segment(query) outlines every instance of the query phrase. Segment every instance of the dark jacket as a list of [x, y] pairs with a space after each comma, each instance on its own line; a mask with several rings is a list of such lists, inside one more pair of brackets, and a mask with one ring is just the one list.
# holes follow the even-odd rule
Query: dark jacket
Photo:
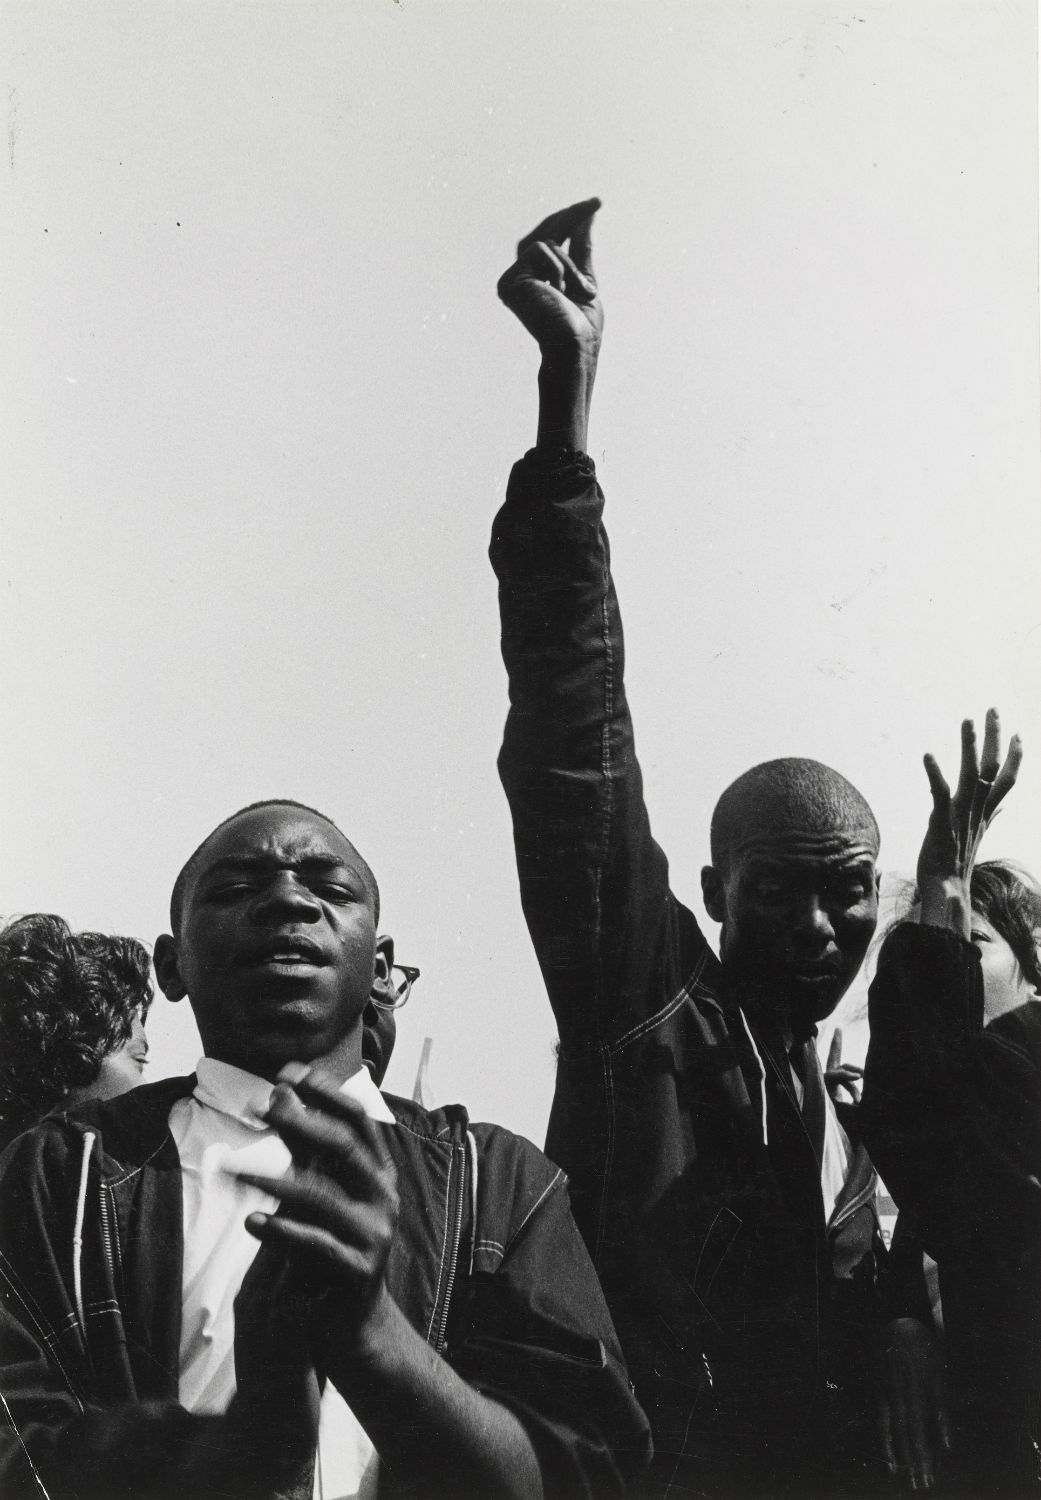
[[[0, 1447], [0, 1489], [6, 1498], [97, 1495], [102, 1500], [180, 1494], [174, 1475], [207, 1423], [220, 1444], [222, 1418], [187, 1414], [177, 1403], [181, 1306], [182, 1200], [180, 1164], [167, 1121], [171, 1105], [194, 1087], [189, 1077], [146, 1086], [116, 1100], [50, 1119], [11, 1145], [3, 1160], [0, 1241], [0, 1382], [8, 1410]], [[646, 1423], [630, 1392], [599, 1286], [571, 1218], [564, 1175], [527, 1142], [496, 1126], [469, 1123], [461, 1106], [429, 1113], [412, 1103], [386, 1096], [399, 1125], [385, 1134], [398, 1174], [401, 1214], [387, 1269], [388, 1288], [414, 1328], [474, 1387], [511, 1409], [525, 1426], [543, 1466], [547, 1494], [618, 1495], [625, 1475], [646, 1458]], [[454, 1493], [451, 1474], [439, 1472], [433, 1456], [429, 1494]], [[78, 1202], [83, 1202], [81, 1253], [75, 1254]]]
[[825, 1448], [853, 1452], [863, 1435], [869, 1370], [862, 1332], [871, 1321], [877, 1229], [873, 1172], [862, 1152], [827, 1232], [817, 1162], [779, 1041], [752, 1028], [693, 915], [670, 891], [667, 859], [651, 835], [623, 681], [624, 640], [601, 519], [603, 499], [588, 458], [547, 468], [532, 453], [514, 467], [505, 504], [495, 521], [490, 555], [500, 583], [502, 641], [511, 701], [499, 766], [513, 816], [523, 906], [557, 1021], [561, 1051], [546, 1150], [569, 1174], [576, 1218], [594, 1257], [640, 1400], [651, 1418], [657, 1479], [674, 1493], [807, 1493], [816, 1483], [835, 1489]]
[[1041, 1492], [1037, 1445], [1041, 1439], [1041, 1004], [1032, 1001], [983, 1026], [983, 981], [977, 949], [951, 931], [905, 923], [886, 939], [870, 994], [871, 1041], [866, 1064], [863, 1110], [865, 1135], [901, 1213], [912, 1214], [923, 1245], [938, 1263], [958, 1468], [968, 1493], [985, 1495]]

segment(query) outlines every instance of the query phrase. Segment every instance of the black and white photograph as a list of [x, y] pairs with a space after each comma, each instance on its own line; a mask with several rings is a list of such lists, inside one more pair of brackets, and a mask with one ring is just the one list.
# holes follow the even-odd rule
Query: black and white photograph
[[1038, 9], [1026, 0], [293, 0], [0, 0], [4, 189], [0, 203], [0, 810], [0, 1493], [8, 1500], [848, 1500], [1041, 1496], [1041, 371], [1039, 366]]

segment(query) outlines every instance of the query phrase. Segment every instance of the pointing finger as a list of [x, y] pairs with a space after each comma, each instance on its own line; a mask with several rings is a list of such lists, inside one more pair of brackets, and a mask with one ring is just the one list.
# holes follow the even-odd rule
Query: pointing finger
[[831, 1039], [826, 1066], [826, 1071], [831, 1071], [838, 1067], [841, 1061], [843, 1040], [842, 1029], [836, 1025]]

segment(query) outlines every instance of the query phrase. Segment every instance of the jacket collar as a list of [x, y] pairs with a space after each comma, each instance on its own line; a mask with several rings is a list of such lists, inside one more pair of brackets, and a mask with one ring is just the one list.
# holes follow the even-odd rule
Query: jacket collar
[[154, 1155], [168, 1136], [168, 1116], [174, 1102], [194, 1092], [196, 1076], [191, 1074], [142, 1085], [123, 1095], [104, 1101], [91, 1101], [63, 1112], [58, 1117], [77, 1131], [94, 1130], [99, 1137], [106, 1156], [131, 1169], [140, 1166]]

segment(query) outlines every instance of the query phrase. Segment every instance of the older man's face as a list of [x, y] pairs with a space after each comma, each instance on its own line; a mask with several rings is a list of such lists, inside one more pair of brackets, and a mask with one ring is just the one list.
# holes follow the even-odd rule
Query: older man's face
[[815, 1023], [831, 1013], [860, 969], [877, 923], [878, 907], [875, 836], [868, 828], [838, 828], [825, 833], [787, 828], [780, 832], [763, 829], [732, 853], [721, 886], [724, 905], [722, 953], [726, 967], [768, 1000], [774, 995], [798, 1022]]

